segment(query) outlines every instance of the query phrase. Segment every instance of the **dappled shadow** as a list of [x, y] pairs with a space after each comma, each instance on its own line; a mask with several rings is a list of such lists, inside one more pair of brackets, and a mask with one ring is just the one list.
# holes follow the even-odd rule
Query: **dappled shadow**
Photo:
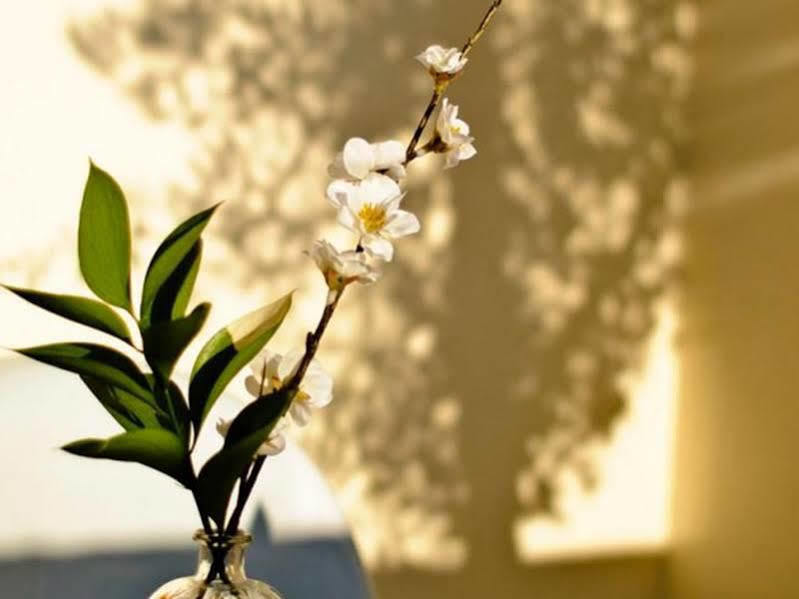
[[[591, 488], [597, 475], [584, 450], [609, 438], [628, 401], [619, 384], [620, 374], [636, 366], [653, 324], [652, 308], [679, 253], [675, 221], [685, 196], [675, 147], [681, 133], [680, 108], [688, 72], [679, 13], [673, 2], [508, 0], [497, 23], [450, 94], [477, 135], [479, 158], [444, 174], [426, 164], [412, 167], [406, 206], [422, 216], [424, 234], [401, 245], [398, 258], [378, 286], [349, 293], [323, 345], [321, 357], [337, 374], [337, 402], [304, 433], [303, 441], [327, 475], [348, 513], [360, 551], [371, 566], [461, 570], [469, 558], [482, 566], [463, 587], [479, 597], [518, 560], [510, 529], [519, 517], [557, 515], [561, 472], [573, 471]], [[299, 304], [315, 315], [321, 308], [320, 280], [301, 253], [315, 237], [334, 231], [333, 216], [324, 199], [327, 163], [347, 136], [407, 137], [429, 93], [429, 82], [409, 57], [431, 42], [460, 43], [486, 8], [485, 0], [404, 1], [284, 0], [147, 0], [128, 13], [109, 10], [69, 28], [73, 43], [94, 67], [119, 84], [152, 118], [176, 121], [195, 132], [204, 149], [196, 158], [196, 184], [173, 191], [171, 211], [182, 214], [224, 199], [229, 203], [216, 224], [203, 288], [210, 300], [221, 286], [267, 298], [303, 283]]]

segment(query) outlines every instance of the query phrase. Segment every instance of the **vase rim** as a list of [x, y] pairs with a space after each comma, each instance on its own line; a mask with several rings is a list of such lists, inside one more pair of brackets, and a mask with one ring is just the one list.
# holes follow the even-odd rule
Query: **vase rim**
[[230, 545], [243, 545], [250, 544], [253, 539], [252, 535], [245, 531], [240, 529], [234, 534], [221, 533], [209, 535], [202, 529], [197, 529], [192, 538], [196, 541], [202, 542], [209, 545], [215, 542], [219, 542]]

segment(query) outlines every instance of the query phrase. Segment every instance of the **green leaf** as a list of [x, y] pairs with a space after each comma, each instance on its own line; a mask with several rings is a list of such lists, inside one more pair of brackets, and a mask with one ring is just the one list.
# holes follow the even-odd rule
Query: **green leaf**
[[186, 486], [191, 486], [191, 477], [187, 451], [181, 439], [172, 432], [160, 429], [141, 429], [126, 432], [108, 439], [84, 439], [66, 445], [62, 449], [72, 454], [87, 457], [139, 463], [164, 473]]
[[205, 303], [196, 307], [189, 316], [172, 321], [161, 322], [152, 324], [149, 328], [142, 330], [145, 356], [151, 367], [162, 375], [164, 379], [169, 379], [178, 359], [203, 326], [211, 308], [211, 304]]
[[168, 388], [168, 400], [172, 406], [172, 408], [177, 420], [175, 423], [176, 432], [184, 441], [187, 448], [189, 444], [190, 424], [190, 417], [188, 405], [179, 387], [174, 382], [170, 381]]
[[132, 343], [130, 333], [125, 323], [117, 313], [105, 304], [94, 300], [77, 296], [53, 294], [3, 285], [7, 289], [18, 296], [39, 307], [73, 321], [110, 334], [128, 343]]
[[291, 306], [292, 294], [287, 294], [277, 301], [251, 313], [219, 331], [203, 348], [197, 358], [192, 372], [189, 390], [190, 411], [197, 435], [205, 418], [219, 396], [233, 377], [256, 356], [279, 328]]
[[223, 526], [232, 491], [243, 470], [253, 458], [260, 445], [267, 440], [274, 426], [290, 405], [292, 395], [283, 390], [279, 390], [259, 399], [248, 406], [235, 419], [227, 436], [224, 447], [210, 458], [200, 471], [197, 486], [197, 497], [202, 508], [219, 526]]
[[181, 224], [167, 236], [157, 250], [151, 261], [147, 271], [142, 292], [141, 315], [142, 326], [146, 328], [153, 322], [176, 319], [184, 315], [198, 270], [201, 253], [200, 237], [219, 204], [193, 216]]
[[78, 249], [81, 272], [88, 285], [98, 297], [113, 305], [132, 311], [130, 295], [130, 270], [131, 240], [128, 210], [124, 195], [116, 181], [107, 173], [92, 163], [84, 192], [80, 215], [78, 239]]
[[85, 343], [62, 343], [15, 350], [19, 353], [46, 364], [84, 376], [89, 376], [124, 390], [143, 400], [153, 403], [153, 396], [150, 386], [146, 378], [134, 363], [126, 356], [110, 348], [98, 345]]
[[105, 382], [89, 376], [81, 376], [82, 380], [93, 394], [114, 419], [126, 430], [134, 430], [142, 428], [170, 428], [169, 416], [157, 407], [123, 390], [113, 386]]

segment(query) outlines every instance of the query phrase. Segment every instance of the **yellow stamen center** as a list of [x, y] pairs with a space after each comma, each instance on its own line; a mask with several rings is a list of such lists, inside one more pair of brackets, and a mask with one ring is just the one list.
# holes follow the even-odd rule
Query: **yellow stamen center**
[[386, 211], [384, 207], [380, 205], [370, 204], [364, 204], [358, 213], [358, 217], [362, 223], [367, 233], [376, 233], [382, 230], [386, 224]]

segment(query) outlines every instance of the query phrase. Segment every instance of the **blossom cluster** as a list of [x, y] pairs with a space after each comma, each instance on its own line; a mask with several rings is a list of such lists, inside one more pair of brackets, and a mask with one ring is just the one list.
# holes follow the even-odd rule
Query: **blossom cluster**
[[[469, 125], [458, 117], [459, 108], [444, 96], [431, 139], [419, 150], [394, 140], [372, 143], [360, 137], [350, 138], [327, 169], [331, 179], [326, 192], [327, 199], [336, 211], [338, 223], [357, 237], [355, 249], [341, 251], [327, 240], [317, 240], [307, 252], [321, 272], [328, 287], [328, 306], [335, 304], [345, 288], [352, 283], [370, 284], [379, 280], [384, 265], [393, 261], [395, 241], [420, 231], [421, 225], [418, 217], [400, 206], [405, 195], [403, 188], [409, 162], [427, 153], [443, 154], [446, 168], [452, 168], [476, 155]], [[295, 394], [287, 413], [273, 429], [270, 436], [256, 453], [262, 456], [279, 454], [285, 447], [284, 433], [292, 421], [301, 427], [307, 424], [314, 409], [326, 406], [332, 399], [333, 378], [313, 359]], [[294, 374], [304, 355], [304, 350], [297, 349], [284, 356], [266, 350], [251, 365], [253, 374], [245, 380], [247, 391], [257, 399], [281, 388]], [[433, 77], [436, 93], [432, 108], [449, 83], [462, 71], [468, 60], [459, 49], [432, 45], [416, 57]], [[223, 437], [227, 434], [232, 421], [220, 420], [216, 428]], [[421, 130], [426, 124], [426, 117], [419, 126]]]

